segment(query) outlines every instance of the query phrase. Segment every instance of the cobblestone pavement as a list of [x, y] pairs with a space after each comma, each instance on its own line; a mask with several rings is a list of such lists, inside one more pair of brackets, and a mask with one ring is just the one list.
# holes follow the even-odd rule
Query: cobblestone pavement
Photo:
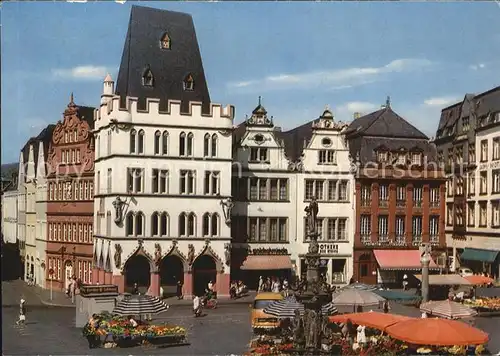
[[130, 349], [97, 349], [89, 350], [87, 342], [82, 336], [81, 329], [73, 327], [75, 314], [74, 309], [45, 306], [32, 306], [28, 311], [26, 326], [15, 325], [18, 313], [17, 308], [2, 307], [2, 332], [3, 354], [12, 355], [66, 355], [70, 354], [79, 355], [87, 354], [98, 355], [149, 355], [164, 354], [187, 355], [226, 355], [233, 354], [240, 355], [246, 351], [251, 335], [249, 308], [243, 305], [222, 305], [216, 310], [208, 310], [205, 317], [199, 318], [194, 318], [189, 308], [171, 307], [169, 311], [158, 316], [153, 321], [182, 325], [188, 329], [190, 345], [168, 349], [137, 347]]

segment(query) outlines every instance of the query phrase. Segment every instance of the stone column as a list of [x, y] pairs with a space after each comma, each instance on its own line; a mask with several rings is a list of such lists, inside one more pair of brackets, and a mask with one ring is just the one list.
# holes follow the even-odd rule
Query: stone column
[[411, 183], [407, 185], [406, 190], [406, 219], [405, 223], [406, 243], [410, 246], [412, 246], [412, 227], [413, 205], [413, 183], [412, 185]]
[[192, 297], [193, 289], [193, 282], [192, 273], [189, 271], [184, 273], [183, 293], [183, 294], [186, 299]]
[[429, 242], [430, 238], [429, 234], [430, 234], [429, 228], [430, 218], [429, 216], [430, 212], [430, 188], [429, 184], [425, 184], [423, 187], [423, 201], [422, 212], [423, 210], [422, 219], [422, 242]]
[[154, 296], [160, 296], [160, 276], [159, 271], [152, 271], [150, 275], [151, 284], [149, 290], [150, 294]]
[[99, 269], [95, 267], [93, 267], [92, 272], [92, 284], [94, 284], [94, 285], [99, 283]]
[[112, 284], [117, 285], [119, 293], [122, 294], [124, 293], [125, 281], [124, 276], [120, 274], [121, 275], [113, 275], [112, 278]]
[[396, 211], [397, 189], [396, 184], [390, 184], [389, 187], [389, 203], [388, 208], [389, 212], [388, 217], [389, 221], [388, 222], [388, 230], [389, 238], [390, 242], [395, 240], [395, 222]]
[[216, 285], [217, 297], [229, 297], [230, 273], [219, 273], [217, 276]]

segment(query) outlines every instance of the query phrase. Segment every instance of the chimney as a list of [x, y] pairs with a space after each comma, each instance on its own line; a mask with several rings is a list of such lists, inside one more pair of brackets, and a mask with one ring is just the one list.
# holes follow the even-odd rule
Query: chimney
[[359, 112], [354, 112], [353, 117], [355, 119], [357, 119], [361, 117], [363, 115]]

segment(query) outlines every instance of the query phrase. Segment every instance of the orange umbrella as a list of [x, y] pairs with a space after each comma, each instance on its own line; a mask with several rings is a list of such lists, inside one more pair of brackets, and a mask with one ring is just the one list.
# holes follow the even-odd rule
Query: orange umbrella
[[483, 276], [481, 275], [473, 275], [471, 276], [465, 276], [464, 278], [470, 282], [471, 284], [478, 285], [484, 285], [489, 284], [494, 282], [494, 280], [492, 278]]
[[329, 317], [329, 322], [340, 323], [344, 323], [350, 320], [353, 324], [365, 326], [381, 330], [383, 330], [389, 326], [402, 321], [407, 320], [411, 318], [405, 316], [394, 314], [389, 314], [377, 312], [364, 312], [360, 313], [356, 313], [337, 315]]
[[392, 325], [385, 329], [385, 332], [393, 338], [413, 344], [420, 345], [447, 346], [451, 346], [456, 345], [460, 346], [471, 345], [479, 345], [487, 343], [490, 335], [476, 328], [470, 326], [460, 321], [434, 318], [417, 318], [402, 321]]

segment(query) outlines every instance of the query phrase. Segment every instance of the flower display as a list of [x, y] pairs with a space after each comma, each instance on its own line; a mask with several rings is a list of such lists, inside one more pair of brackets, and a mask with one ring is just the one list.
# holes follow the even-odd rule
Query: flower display
[[468, 299], [464, 300], [464, 304], [466, 304], [474, 308], [476, 308], [494, 311], [500, 311], [500, 298], [476, 298], [475, 300], [472, 299]]

